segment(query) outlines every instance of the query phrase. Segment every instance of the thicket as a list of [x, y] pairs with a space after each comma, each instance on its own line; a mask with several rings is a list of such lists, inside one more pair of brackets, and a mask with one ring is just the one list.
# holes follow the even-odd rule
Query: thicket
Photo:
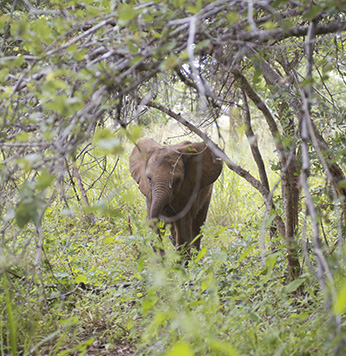
[[[331, 0], [314, 3], [307, 1], [151, 1], [31, 1], [3, 0], [0, 19], [0, 222], [0, 351], [2, 355], [136, 354], [151, 355], [342, 355], [345, 351], [345, 321], [346, 297], [344, 243], [346, 214], [345, 195], [345, 26], [344, 2]], [[157, 239], [146, 223], [145, 202], [128, 171], [128, 155], [140, 136], [150, 136], [162, 143], [201, 139], [224, 160], [224, 171], [216, 183], [208, 220], [203, 229], [202, 249], [195, 254], [188, 268], [183, 267], [179, 256], [166, 236], [163, 242], [167, 253], [163, 261], [151, 250]]]

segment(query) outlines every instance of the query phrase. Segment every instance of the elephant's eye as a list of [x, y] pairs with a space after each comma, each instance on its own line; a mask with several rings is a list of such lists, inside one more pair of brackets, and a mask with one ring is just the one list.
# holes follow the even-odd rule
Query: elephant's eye
[[175, 185], [178, 186], [181, 182], [181, 178], [177, 178], [175, 181]]
[[151, 177], [148, 176], [147, 178], [150, 185], [152, 182], [152, 181]]

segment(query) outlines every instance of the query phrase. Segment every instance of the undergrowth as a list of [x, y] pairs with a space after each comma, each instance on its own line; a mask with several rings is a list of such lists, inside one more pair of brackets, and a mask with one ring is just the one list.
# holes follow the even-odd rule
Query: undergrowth
[[[13, 265], [0, 281], [0, 355], [38, 355], [117, 354], [118, 347], [127, 347], [128, 354], [185, 356], [198, 355], [328, 355], [333, 346], [329, 338], [329, 324], [317, 283], [307, 267], [300, 279], [289, 284], [285, 251], [280, 241], [266, 239], [266, 256], [260, 248], [263, 228], [264, 208], [261, 198], [238, 177], [225, 170], [215, 186], [208, 220], [203, 228], [202, 250], [195, 255], [186, 269], [167, 237], [163, 241], [166, 252], [164, 260], [155, 255], [151, 246], [158, 241], [146, 224], [145, 202], [127, 170], [127, 159], [119, 161], [109, 192], [105, 193], [106, 199], [90, 210], [80, 210], [79, 206], [71, 204], [68, 209], [58, 200], [47, 209], [42, 223], [43, 255], [38, 257], [38, 234], [32, 224], [21, 230], [11, 225], [7, 235], [12, 237], [3, 242], [1, 265]], [[89, 193], [90, 201], [95, 201], [101, 190], [96, 186]], [[95, 225], [89, 222], [90, 213], [94, 213]]]

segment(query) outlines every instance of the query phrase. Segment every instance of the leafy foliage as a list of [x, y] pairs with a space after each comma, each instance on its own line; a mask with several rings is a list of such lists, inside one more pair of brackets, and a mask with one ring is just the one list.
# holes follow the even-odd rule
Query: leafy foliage
[[[345, 319], [344, 247], [343, 240], [346, 219], [344, 91], [345, 79], [345, 16], [343, 2], [332, 0], [316, 3], [305, 1], [155, 1], [18, 1], [2, 0], [0, 11], [0, 219], [1, 223], [0, 272], [0, 349], [2, 354], [41, 354], [58, 355], [115, 352], [158, 355], [304, 355], [343, 354]], [[224, 160], [227, 168], [215, 186], [209, 219], [203, 230], [203, 248], [195, 255], [187, 269], [182, 267], [181, 257], [164, 237], [166, 256], [162, 262], [150, 249], [158, 242], [146, 223], [144, 203], [128, 173], [127, 155], [141, 135], [156, 136], [157, 140], [169, 142], [199, 136]]]

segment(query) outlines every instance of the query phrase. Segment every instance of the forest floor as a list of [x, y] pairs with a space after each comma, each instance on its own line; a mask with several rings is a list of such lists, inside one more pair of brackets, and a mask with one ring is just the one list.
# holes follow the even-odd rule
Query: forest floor
[[94, 340], [90, 346], [88, 346], [86, 354], [88, 356], [131, 356], [135, 354], [136, 349], [134, 345], [127, 341], [117, 340], [111, 342], [104, 337], [105, 333], [107, 332], [106, 328], [97, 331], [97, 335], [91, 335], [86, 331], [85, 335], [83, 335], [82, 339], [88, 340], [94, 338]]
[[98, 343], [98, 339], [94, 344], [89, 347], [87, 351], [87, 355], [91, 355], [106, 356], [104, 355], [113, 356], [130, 356], [134, 355], [135, 349], [132, 345], [123, 343], [122, 342], [116, 343], [114, 343], [111, 347], [107, 348], [105, 346], [102, 342]]

